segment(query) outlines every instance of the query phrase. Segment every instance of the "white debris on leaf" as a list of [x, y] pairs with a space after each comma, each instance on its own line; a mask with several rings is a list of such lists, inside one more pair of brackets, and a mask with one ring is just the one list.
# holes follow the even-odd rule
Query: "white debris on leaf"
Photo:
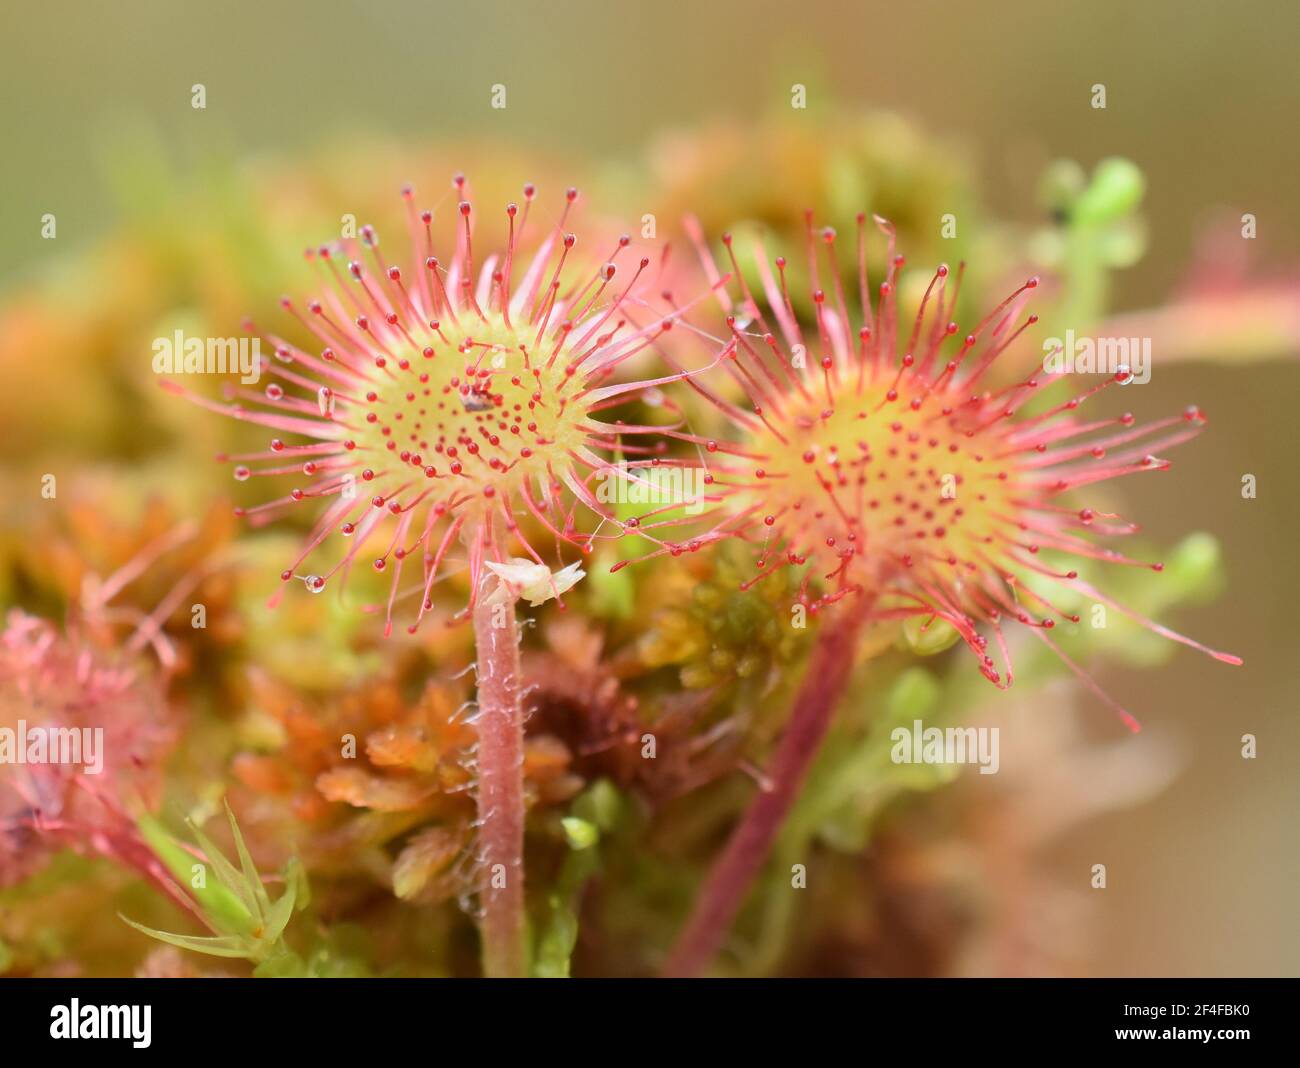
[[553, 573], [546, 565], [520, 558], [512, 558], [506, 563], [483, 561], [501, 580], [501, 586], [491, 600], [510, 600], [521, 598], [528, 600], [530, 606], [535, 607], [554, 597], [558, 597], [571, 588], [586, 575], [579, 563], [573, 563]]

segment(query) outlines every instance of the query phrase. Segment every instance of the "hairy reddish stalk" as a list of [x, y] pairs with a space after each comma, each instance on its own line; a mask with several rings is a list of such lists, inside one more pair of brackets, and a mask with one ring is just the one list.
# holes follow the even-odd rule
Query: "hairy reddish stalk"
[[478, 807], [480, 854], [483, 869], [481, 935], [484, 974], [489, 977], [521, 977], [526, 973], [523, 850], [525, 812], [523, 782], [523, 722], [520, 687], [519, 636], [513, 600], [495, 601], [484, 595], [486, 586], [497, 587], [494, 580], [481, 586], [473, 612], [477, 657]]
[[812, 761], [820, 747], [852, 672], [857, 637], [867, 614], [853, 602], [844, 613], [823, 622], [787, 726], [767, 773], [768, 785], [756, 795], [707, 878], [689, 920], [669, 956], [664, 974], [688, 978], [699, 974], [715, 956], [753, 882], [762, 867], [793, 804]]

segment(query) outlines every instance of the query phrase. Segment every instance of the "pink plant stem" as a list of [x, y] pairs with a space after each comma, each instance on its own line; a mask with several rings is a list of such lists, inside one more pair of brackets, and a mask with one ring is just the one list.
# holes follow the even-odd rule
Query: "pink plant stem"
[[663, 974], [680, 977], [697, 976], [716, 955], [751, 885], [761, 869], [794, 802], [811, 763], [826, 734], [836, 708], [851, 676], [858, 633], [865, 615], [855, 603], [848, 611], [823, 622], [786, 729], [767, 772], [768, 784], [754, 798], [708, 876], [691, 915], [668, 958]]
[[525, 933], [523, 849], [525, 812], [523, 782], [523, 722], [520, 689], [519, 637], [513, 601], [490, 603], [485, 582], [473, 611], [477, 658], [478, 806], [480, 854], [483, 866], [481, 935], [484, 974], [489, 977], [522, 977], [525, 973]]

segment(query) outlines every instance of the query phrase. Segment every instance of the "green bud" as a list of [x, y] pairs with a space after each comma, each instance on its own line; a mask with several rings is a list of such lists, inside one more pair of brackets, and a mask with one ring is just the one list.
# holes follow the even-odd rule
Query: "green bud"
[[1218, 541], [1210, 534], [1201, 532], [1188, 535], [1175, 548], [1170, 557], [1165, 562], [1164, 580], [1182, 598], [1194, 600], [1212, 596], [1217, 590], [1221, 577], [1221, 551]]
[[1100, 161], [1094, 171], [1092, 181], [1077, 199], [1072, 214], [1072, 221], [1081, 225], [1094, 226], [1116, 221], [1136, 209], [1145, 192], [1145, 178], [1139, 167], [1131, 161], [1116, 156]]
[[611, 573], [611, 565], [621, 557], [616, 553], [602, 553], [600, 558], [589, 568], [585, 584], [595, 610], [603, 616], [625, 619], [631, 618], [635, 611], [636, 591], [635, 581], [630, 568], [624, 568]]
[[959, 632], [945, 620], [916, 615], [909, 617], [904, 621], [902, 631], [909, 648], [914, 652], [923, 656], [935, 655], [949, 648], [960, 639]]
[[1106, 266], [1116, 270], [1131, 267], [1140, 261], [1147, 249], [1147, 231], [1144, 223], [1141, 219], [1128, 218], [1121, 220], [1104, 231], [1098, 238], [1100, 254]]
[[580, 821], [589, 823], [603, 831], [609, 831], [616, 825], [622, 808], [622, 799], [616, 787], [608, 779], [600, 779], [595, 782], [575, 800], [571, 810]]
[[1045, 210], [1053, 215], [1070, 213], [1076, 200], [1084, 190], [1087, 184], [1086, 172], [1076, 161], [1065, 159], [1053, 161], [1044, 172], [1039, 182], [1038, 195], [1039, 201]]
[[924, 715], [938, 703], [941, 691], [941, 685], [930, 672], [922, 668], [916, 667], [904, 671], [893, 684], [886, 701], [890, 719], [911, 718]]
[[600, 835], [599, 829], [592, 823], [576, 817], [565, 817], [560, 820], [569, 845], [573, 850], [583, 850], [592, 847], [599, 841]]

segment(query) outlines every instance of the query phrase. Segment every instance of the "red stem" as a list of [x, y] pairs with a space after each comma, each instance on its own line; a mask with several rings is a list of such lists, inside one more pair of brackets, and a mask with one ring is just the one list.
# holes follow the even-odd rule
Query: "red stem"
[[483, 867], [481, 935], [484, 974], [489, 977], [522, 977], [526, 972], [523, 851], [525, 810], [523, 783], [523, 721], [520, 694], [519, 638], [513, 600], [491, 602], [484, 583], [473, 612], [477, 657], [477, 800], [480, 852]]
[[849, 612], [823, 622], [787, 726], [767, 773], [769, 785], [755, 796], [707, 878], [689, 920], [669, 956], [663, 974], [685, 978], [699, 974], [716, 955], [750, 887], [765, 862], [811, 764], [827, 732], [836, 707], [847, 686], [854, 661], [856, 641], [865, 614], [854, 607]]

